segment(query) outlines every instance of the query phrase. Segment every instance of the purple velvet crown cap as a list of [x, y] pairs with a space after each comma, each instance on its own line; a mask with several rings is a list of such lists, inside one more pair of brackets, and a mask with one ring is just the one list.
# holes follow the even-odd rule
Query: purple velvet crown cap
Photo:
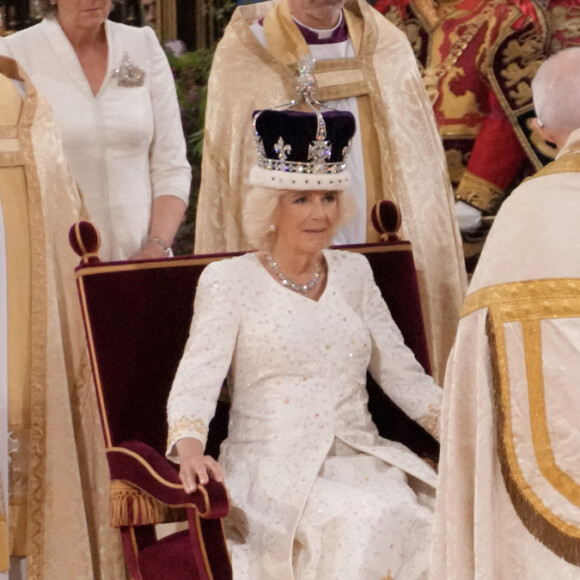
[[[250, 181], [252, 185], [280, 188], [313, 190], [318, 189], [344, 189], [348, 186], [349, 178], [345, 163], [356, 128], [354, 116], [348, 111], [326, 111], [320, 114], [291, 110], [268, 109], [254, 113], [254, 132], [258, 159], [250, 174]], [[319, 124], [320, 120], [322, 124], [322, 132]]]

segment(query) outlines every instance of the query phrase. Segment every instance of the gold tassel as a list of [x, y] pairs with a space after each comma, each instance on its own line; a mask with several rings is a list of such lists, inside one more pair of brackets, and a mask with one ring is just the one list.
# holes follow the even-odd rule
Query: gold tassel
[[128, 526], [133, 526], [155, 524], [166, 521], [170, 508], [139, 489], [122, 480], [112, 480], [110, 488], [110, 522], [113, 527]]

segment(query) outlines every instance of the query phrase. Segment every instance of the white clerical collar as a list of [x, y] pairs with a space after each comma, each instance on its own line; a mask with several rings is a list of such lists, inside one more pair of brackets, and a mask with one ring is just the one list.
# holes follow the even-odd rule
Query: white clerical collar
[[329, 29], [318, 29], [312, 28], [304, 24], [296, 18], [292, 17], [295, 22], [300, 26], [310, 31], [314, 34], [318, 36], [319, 40], [324, 40], [322, 39], [330, 38], [333, 34], [339, 27], [341, 25], [343, 16], [341, 11], [339, 20], [333, 28]]

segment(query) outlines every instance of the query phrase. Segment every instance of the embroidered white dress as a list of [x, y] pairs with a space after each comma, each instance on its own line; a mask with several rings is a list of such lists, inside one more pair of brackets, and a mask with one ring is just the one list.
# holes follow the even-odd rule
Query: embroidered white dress
[[196, 437], [204, 443], [223, 379], [229, 371], [232, 400], [229, 435], [222, 446], [220, 458], [232, 502], [229, 520], [235, 580], [380, 579], [412, 580], [426, 577], [433, 514], [407, 483], [406, 474], [428, 496], [433, 494], [437, 477], [430, 467], [404, 446], [380, 438], [367, 410], [366, 375], [367, 367], [389, 395], [407, 414], [437, 435], [441, 392], [406, 348], [375, 283], [366, 258], [347, 252], [326, 250], [325, 255], [329, 269], [327, 286], [318, 303], [283, 287], [272, 278], [253, 253], [208, 265], [199, 282], [190, 337], [168, 402], [169, 456], [175, 457], [174, 443], [182, 437]]
[[[40, 24], [12, 35], [6, 42], [11, 54], [26, 71], [39, 92], [49, 100], [61, 131], [66, 158], [80, 189], [90, 218], [99, 228], [102, 243], [100, 255], [103, 260], [126, 259], [138, 251], [147, 237], [152, 200], [163, 195], [175, 196], [188, 203], [191, 177], [173, 78], [167, 59], [153, 31], [148, 27], [140, 29], [106, 21], [108, 52], [107, 74], [97, 95], [93, 94], [75, 52], [56, 19], [46, 18]], [[109, 74], [122, 63], [124, 54], [145, 73], [143, 86], [122, 86]]]

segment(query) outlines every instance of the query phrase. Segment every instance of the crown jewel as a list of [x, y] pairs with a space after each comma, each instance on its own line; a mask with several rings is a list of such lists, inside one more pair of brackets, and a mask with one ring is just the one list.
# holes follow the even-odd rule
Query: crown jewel
[[[274, 187], [286, 187], [294, 189], [343, 189], [348, 183], [348, 173], [346, 169], [346, 157], [350, 149], [350, 143], [355, 131], [354, 118], [350, 112], [336, 110], [325, 106], [315, 100], [316, 85], [313, 73], [315, 60], [311, 55], [299, 58], [298, 65], [298, 75], [296, 84], [297, 98], [288, 104], [254, 113], [253, 124], [257, 156], [257, 165], [252, 170], [250, 179], [253, 184]], [[306, 103], [311, 112], [298, 111], [293, 108], [300, 103]], [[317, 176], [315, 180], [296, 176]]]

